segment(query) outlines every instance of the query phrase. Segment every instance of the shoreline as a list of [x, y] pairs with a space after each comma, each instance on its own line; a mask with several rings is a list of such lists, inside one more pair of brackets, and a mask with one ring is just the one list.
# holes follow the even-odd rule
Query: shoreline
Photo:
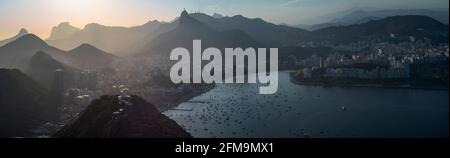
[[419, 90], [438, 91], [449, 91], [449, 88], [433, 87], [420, 87], [405, 85], [391, 85], [371, 84], [329, 84], [321, 82], [304, 82], [296, 81], [295, 79], [291, 79], [291, 82], [297, 85], [310, 86], [332, 87], [349, 88], [364, 88], [383, 89], [404, 89]]
[[[331, 87], [348, 88], [361, 88], [384, 89], [404, 89], [417, 90], [438, 91], [449, 91], [449, 88], [437, 87], [425, 87], [405, 85], [393, 85], [371, 84], [330, 84], [322, 82], [306, 82], [296, 81], [294, 77], [293, 79], [292, 76], [290, 82], [297, 85], [307, 86], [322, 87], [328, 87], [333, 88]], [[195, 97], [203, 94], [208, 92], [216, 87], [216, 85], [215, 84], [211, 84], [200, 88], [194, 91], [194, 92], [187, 95], [182, 95], [182, 96], [178, 98], [173, 100], [173, 102], [170, 102], [164, 106], [161, 106], [158, 108], [160, 112], [166, 112], [166, 111], [174, 109], [182, 103], [186, 102]], [[289, 73], [293, 71], [291, 71], [279, 71]]]
[[215, 88], [215, 84], [211, 84], [206, 86], [205, 86], [195, 90], [194, 92], [187, 95], [183, 95], [180, 97], [176, 99], [172, 102], [170, 102], [164, 106], [161, 106], [157, 109], [162, 113], [175, 108], [180, 105], [180, 104], [190, 100], [191, 99], [198, 96], [208, 92], [213, 89]]

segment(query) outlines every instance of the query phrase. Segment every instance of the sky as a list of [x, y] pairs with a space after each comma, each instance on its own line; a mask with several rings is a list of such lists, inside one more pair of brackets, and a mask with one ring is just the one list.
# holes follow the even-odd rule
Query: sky
[[21, 28], [25, 28], [30, 32], [35, 34], [43, 38], [48, 38], [52, 27], [57, 25], [62, 22], [69, 22], [76, 27], [83, 28], [86, 24], [95, 22], [100, 24], [112, 26], [132, 26], [141, 25], [151, 20], [170, 21], [177, 17], [184, 8], [189, 12], [198, 11], [205, 13], [210, 14], [217, 12], [221, 14], [230, 16], [240, 14], [252, 18], [261, 18], [267, 21], [279, 24], [279, 23], [294, 24], [306, 23], [312, 19], [319, 16], [349, 9], [361, 7], [372, 7], [386, 9], [448, 9], [449, 4], [449, 0], [0, 0], [0, 40], [14, 36]]

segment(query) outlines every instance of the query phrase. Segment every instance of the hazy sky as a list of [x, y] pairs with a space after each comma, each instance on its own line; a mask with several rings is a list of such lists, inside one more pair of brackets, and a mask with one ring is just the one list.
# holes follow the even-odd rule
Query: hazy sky
[[86, 24], [94, 22], [106, 25], [131, 26], [136, 25], [140, 25], [150, 20], [156, 20], [169, 21], [175, 18], [185, 8], [189, 11], [198, 10], [210, 14], [215, 12], [227, 15], [232, 15], [241, 14], [248, 17], [259, 17], [271, 22], [278, 23], [296, 24], [304, 22], [309, 19], [325, 14], [331, 13], [357, 7], [372, 7], [392, 9], [421, 9], [448, 8], [449, 0], [0, 0], [0, 40], [15, 35], [22, 27], [33, 33], [43, 38], [47, 38], [52, 27], [62, 22], [68, 21], [73, 25], [82, 28]]

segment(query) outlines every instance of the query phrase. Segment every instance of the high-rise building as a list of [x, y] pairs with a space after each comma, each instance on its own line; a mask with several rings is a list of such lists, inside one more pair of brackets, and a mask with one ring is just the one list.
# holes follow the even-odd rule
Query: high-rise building
[[53, 91], [59, 94], [63, 94], [64, 92], [64, 70], [60, 69], [58, 69], [54, 71], [53, 87]]

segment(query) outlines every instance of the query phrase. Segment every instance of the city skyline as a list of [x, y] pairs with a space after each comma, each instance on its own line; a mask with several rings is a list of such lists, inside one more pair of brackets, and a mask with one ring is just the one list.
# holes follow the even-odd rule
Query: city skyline
[[[449, 17], [448, 0], [244, 0], [165, 0], [0, 0], [0, 36], [7, 40], [0, 40], [0, 138], [251, 138], [293, 138], [297, 139], [312, 138], [383, 138], [448, 138], [449, 118]], [[245, 143], [239, 143], [234, 148], [245, 148]]]
[[141, 0], [124, 1], [120, 0], [46, 0], [39, 1], [29, 0], [18, 0], [14, 1], [6, 0], [0, 0], [0, 18], [2, 21], [0, 24], [0, 39], [5, 39], [17, 34], [20, 28], [25, 28], [29, 31], [43, 38], [48, 38], [52, 27], [57, 25], [62, 22], [69, 22], [76, 27], [83, 28], [86, 24], [93, 23], [97, 23], [109, 26], [132, 26], [141, 25], [151, 20], [170, 21], [177, 17], [183, 8], [191, 12], [199, 11], [208, 14], [219, 13], [227, 16], [231, 16], [240, 14], [252, 18], [261, 18], [267, 21], [277, 24], [284, 23], [292, 25], [298, 24], [311, 23], [315, 17], [350, 9], [359, 8], [402, 9], [448, 9], [448, 5], [449, 1], [445, 0], [422, 1], [418, 0], [401, 0], [397, 1], [379, 0], [375, 2], [367, 0], [271, 0], [256, 1], [254, 0], [241, 1], [231, 0], [227, 1], [211, 0], [193, 0], [189, 1], [171, 0], [166, 1], [158, 0], [145, 1]]

